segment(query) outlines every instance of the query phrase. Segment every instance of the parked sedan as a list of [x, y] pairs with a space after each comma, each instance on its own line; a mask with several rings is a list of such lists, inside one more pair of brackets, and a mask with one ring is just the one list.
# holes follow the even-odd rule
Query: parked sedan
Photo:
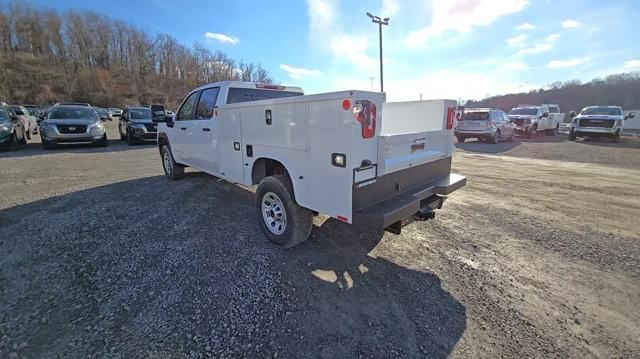
[[5, 149], [12, 150], [12, 151], [17, 149], [19, 144], [27, 144], [27, 132], [19, 118], [13, 111], [11, 107], [4, 104], [0, 104], [0, 146]]
[[42, 147], [46, 149], [52, 148], [59, 144], [66, 143], [91, 143], [100, 146], [107, 146], [108, 142], [105, 127], [97, 113], [93, 108], [84, 106], [72, 106], [62, 105], [55, 106], [49, 111], [48, 116], [41, 124]]
[[151, 140], [155, 141], [157, 138], [157, 124], [152, 122], [151, 110], [149, 106], [139, 106], [137, 107], [130, 107], [125, 110], [119, 120], [119, 130], [121, 139], [127, 141], [128, 145], [133, 145], [140, 142]]
[[502, 140], [514, 141], [515, 135], [515, 125], [509, 119], [506, 113], [498, 109], [480, 108], [465, 109], [461, 122], [459, 121], [455, 132], [458, 142], [463, 142], [468, 138], [476, 138], [479, 140], [487, 140], [495, 144]]
[[94, 109], [98, 114], [101, 119], [101, 120], [106, 121], [106, 120], [111, 121], [113, 120], [110, 113], [107, 109], [102, 108], [94, 107]]

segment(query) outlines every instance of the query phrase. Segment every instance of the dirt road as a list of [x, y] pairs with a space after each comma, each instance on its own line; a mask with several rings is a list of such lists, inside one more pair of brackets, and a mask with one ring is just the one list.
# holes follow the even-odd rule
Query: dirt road
[[316, 218], [312, 239], [289, 251], [278, 250], [265, 240], [257, 224], [252, 193], [195, 171], [176, 183], [163, 179], [158, 154], [154, 146], [129, 147], [114, 140], [106, 149], [80, 147], [43, 152], [36, 144], [14, 153], [0, 154], [0, 357], [231, 357], [487, 357], [635, 357], [640, 350], [640, 190], [639, 140], [627, 139], [617, 147], [604, 143], [572, 143], [558, 139], [498, 145], [463, 143], [454, 159], [455, 171], [469, 177], [468, 186], [452, 195], [434, 221], [411, 224], [400, 236], [365, 230], [322, 217]]

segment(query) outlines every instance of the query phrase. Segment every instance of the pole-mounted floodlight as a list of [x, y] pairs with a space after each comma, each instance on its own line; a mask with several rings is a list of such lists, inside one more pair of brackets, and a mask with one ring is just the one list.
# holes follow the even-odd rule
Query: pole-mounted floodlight
[[380, 63], [380, 74], [381, 92], [384, 92], [383, 83], [383, 57], [382, 36], [382, 27], [383, 25], [387, 26], [389, 22], [389, 18], [382, 19], [378, 16], [373, 15], [366, 11], [366, 15], [370, 18], [372, 22], [379, 25], [379, 41]]

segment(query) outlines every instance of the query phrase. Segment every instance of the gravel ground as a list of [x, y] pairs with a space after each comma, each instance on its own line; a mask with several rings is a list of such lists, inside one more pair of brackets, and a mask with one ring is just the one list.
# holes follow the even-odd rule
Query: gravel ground
[[[468, 185], [452, 195], [434, 221], [415, 223], [405, 228], [400, 236], [355, 227], [317, 216], [312, 239], [289, 251], [276, 249], [265, 240], [256, 222], [252, 192], [191, 170], [183, 180], [168, 183], [162, 176], [158, 150], [152, 145], [129, 147], [115, 140], [106, 148], [75, 147], [43, 152], [35, 142], [13, 153], [0, 154], [0, 358], [31, 357], [396, 357], [636, 357], [640, 351], [640, 222], [640, 140], [631, 137], [616, 145], [600, 141], [567, 142], [561, 137], [494, 145], [477, 143], [461, 143], [454, 159], [454, 171], [468, 176]], [[110, 123], [110, 138], [115, 138], [115, 124]]]

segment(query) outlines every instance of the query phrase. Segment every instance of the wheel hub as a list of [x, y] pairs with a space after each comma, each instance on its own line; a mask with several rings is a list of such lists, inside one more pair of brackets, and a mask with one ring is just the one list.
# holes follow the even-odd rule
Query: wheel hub
[[285, 232], [287, 223], [287, 217], [285, 208], [281, 199], [274, 192], [266, 192], [262, 199], [262, 208], [263, 220], [270, 232], [277, 235], [281, 235]]

